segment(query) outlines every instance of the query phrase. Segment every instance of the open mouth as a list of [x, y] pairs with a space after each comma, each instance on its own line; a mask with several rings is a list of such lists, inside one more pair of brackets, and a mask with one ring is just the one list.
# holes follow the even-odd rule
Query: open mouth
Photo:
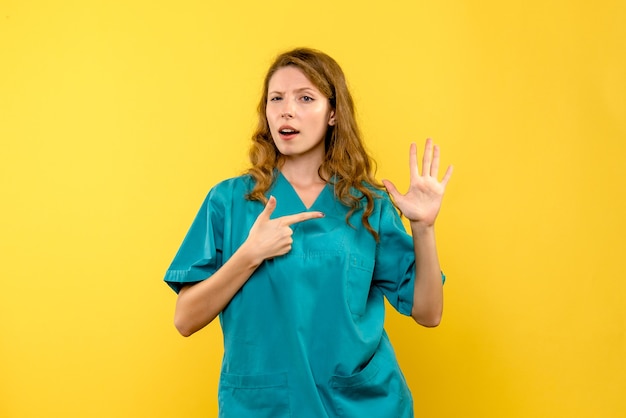
[[289, 140], [293, 138], [298, 134], [300, 133], [300, 131], [288, 125], [284, 125], [279, 128], [278, 132], [280, 136], [283, 140]]

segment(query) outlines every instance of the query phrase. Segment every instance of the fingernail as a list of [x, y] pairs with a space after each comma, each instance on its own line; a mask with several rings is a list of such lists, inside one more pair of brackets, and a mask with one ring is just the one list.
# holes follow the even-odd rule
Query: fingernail
[[323, 212], [319, 212], [321, 216], [321, 217], [325, 217], [325, 213]]

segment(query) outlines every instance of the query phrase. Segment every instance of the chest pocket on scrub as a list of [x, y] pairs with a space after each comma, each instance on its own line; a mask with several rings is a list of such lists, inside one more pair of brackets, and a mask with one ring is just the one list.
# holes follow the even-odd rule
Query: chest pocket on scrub
[[371, 286], [374, 266], [374, 260], [370, 260], [356, 255], [350, 255], [346, 285], [346, 295], [349, 309], [353, 315], [364, 315]]

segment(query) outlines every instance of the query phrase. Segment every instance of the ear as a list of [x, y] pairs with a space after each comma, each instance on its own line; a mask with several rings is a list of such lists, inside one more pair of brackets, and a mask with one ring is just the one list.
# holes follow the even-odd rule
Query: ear
[[336, 121], [335, 120], [335, 110], [331, 110], [329, 117], [328, 125], [330, 126], [334, 126]]

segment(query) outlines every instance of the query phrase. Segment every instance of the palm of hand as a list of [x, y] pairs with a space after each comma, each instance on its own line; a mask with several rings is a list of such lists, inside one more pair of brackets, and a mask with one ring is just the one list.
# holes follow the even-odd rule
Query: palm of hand
[[438, 180], [440, 152], [438, 145], [434, 145], [429, 138], [426, 142], [422, 164], [422, 174], [418, 171], [416, 145], [411, 143], [410, 154], [410, 183], [408, 191], [404, 194], [400, 193], [392, 182], [383, 180], [385, 186], [404, 216], [412, 222], [416, 222], [428, 226], [433, 225], [440, 210], [446, 186], [452, 174], [452, 166], [448, 167], [442, 181]]

